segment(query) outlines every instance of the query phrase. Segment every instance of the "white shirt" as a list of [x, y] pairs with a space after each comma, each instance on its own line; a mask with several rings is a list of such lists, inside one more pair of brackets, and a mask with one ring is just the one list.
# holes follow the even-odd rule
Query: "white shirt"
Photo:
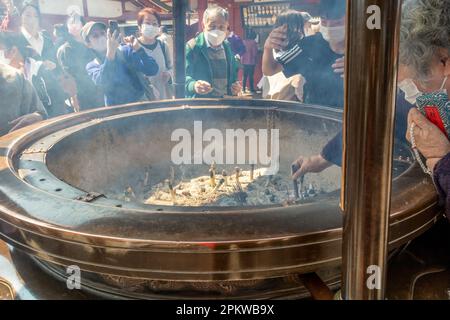
[[38, 37], [36, 38], [31, 35], [23, 26], [21, 29], [21, 31], [25, 38], [33, 49], [40, 55], [42, 55], [42, 53], [44, 45], [44, 41], [43, 37], [41, 33], [38, 33]]
[[173, 56], [173, 37], [171, 35], [167, 34], [162, 34], [159, 38], [161, 41], [166, 43], [169, 49], [170, 55]]
[[[171, 99], [170, 93], [168, 91], [168, 85], [167, 81], [162, 81], [162, 72], [171, 72], [171, 70], [168, 70], [166, 64], [166, 59], [162, 50], [161, 45], [165, 45], [163, 43], [159, 43], [153, 51], [143, 46], [143, 48], [147, 55], [151, 57], [155, 60], [159, 67], [159, 71], [157, 75], [148, 77], [154, 88], [157, 92], [154, 91], [156, 98], [162, 100], [167, 99]], [[166, 52], [166, 55], [170, 55], [170, 52]], [[171, 64], [171, 60], [167, 63]], [[167, 58], [170, 59], [170, 57]]]

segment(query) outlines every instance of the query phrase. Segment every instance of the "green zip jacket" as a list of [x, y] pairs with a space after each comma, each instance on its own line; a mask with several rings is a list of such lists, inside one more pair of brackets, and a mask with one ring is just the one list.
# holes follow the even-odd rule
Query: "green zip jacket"
[[[189, 41], [186, 46], [186, 98], [209, 98], [209, 95], [199, 95], [195, 92], [194, 87], [195, 82], [199, 80], [207, 81], [207, 82], [212, 83], [212, 70], [208, 56], [206, 41], [203, 32], [195, 38]], [[232, 84], [238, 80], [238, 64], [232, 52], [229, 42], [225, 40], [223, 44], [225, 51], [228, 67], [227, 73], [228, 85], [228, 95], [232, 95], [231, 88]]]

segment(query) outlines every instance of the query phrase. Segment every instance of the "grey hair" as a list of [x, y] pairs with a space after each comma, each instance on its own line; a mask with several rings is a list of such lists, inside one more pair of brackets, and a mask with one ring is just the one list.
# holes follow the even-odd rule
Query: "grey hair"
[[227, 22], [229, 19], [229, 14], [227, 10], [219, 6], [215, 5], [208, 7], [205, 11], [203, 15], [203, 23], [205, 24], [207, 23], [209, 18], [218, 16], [224, 18]]
[[402, 10], [400, 54], [400, 62], [415, 71], [418, 80], [425, 80], [429, 77], [431, 70], [431, 63], [438, 53], [438, 50], [442, 48], [450, 50], [450, 0], [405, 0], [403, 6]]

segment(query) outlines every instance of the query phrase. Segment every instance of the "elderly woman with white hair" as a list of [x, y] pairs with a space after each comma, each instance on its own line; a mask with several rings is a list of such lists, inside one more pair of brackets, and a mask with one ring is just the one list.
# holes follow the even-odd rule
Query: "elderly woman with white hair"
[[228, 11], [218, 6], [212, 6], [207, 9], [203, 16], [203, 32], [187, 43], [186, 52], [186, 96], [190, 98], [221, 98], [227, 95], [237, 95], [242, 89], [240, 84], [237, 80], [238, 70], [238, 66], [229, 43], [226, 39], [229, 25], [229, 16]]
[[[405, 13], [402, 25], [402, 42], [401, 61], [404, 66], [402, 71], [404, 78], [401, 83], [404, 87], [406, 98], [415, 105], [416, 99], [439, 97], [445, 99], [447, 113], [442, 115], [442, 122], [447, 125], [450, 120], [450, 105], [448, 94], [450, 87], [450, 81], [446, 81], [450, 75], [450, 0], [408, 0], [404, 6]], [[425, 171], [432, 175], [434, 182], [439, 193], [442, 205], [445, 205], [447, 216], [450, 220], [450, 143], [448, 137], [450, 132], [446, 132], [444, 127], [438, 121], [430, 121], [416, 108], [412, 108], [408, 115], [408, 127], [406, 136], [414, 149], [419, 151], [426, 159]], [[441, 129], [437, 127], [441, 125]]]

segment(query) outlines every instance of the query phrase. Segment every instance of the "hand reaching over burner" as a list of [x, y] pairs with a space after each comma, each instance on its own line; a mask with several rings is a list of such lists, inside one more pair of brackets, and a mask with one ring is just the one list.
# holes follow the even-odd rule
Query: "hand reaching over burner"
[[335, 73], [340, 74], [342, 79], [343, 77], [344, 79], [345, 65], [345, 57], [344, 57], [336, 60], [332, 67]]
[[241, 94], [242, 90], [242, 86], [240, 82], [238, 81], [234, 83], [233, 82], [231, 89], [233, 95], [235, 96], [239, 96]]
[[320, 155], [310, 157], [306, 157], [300, 156], [293, 164], [297, 165], [300, 169], [292, 175], [292, 180], [296, 180], [301, 177], [308, 173], [317, 173], [321, 172], [334, 164], [326, 160]]

